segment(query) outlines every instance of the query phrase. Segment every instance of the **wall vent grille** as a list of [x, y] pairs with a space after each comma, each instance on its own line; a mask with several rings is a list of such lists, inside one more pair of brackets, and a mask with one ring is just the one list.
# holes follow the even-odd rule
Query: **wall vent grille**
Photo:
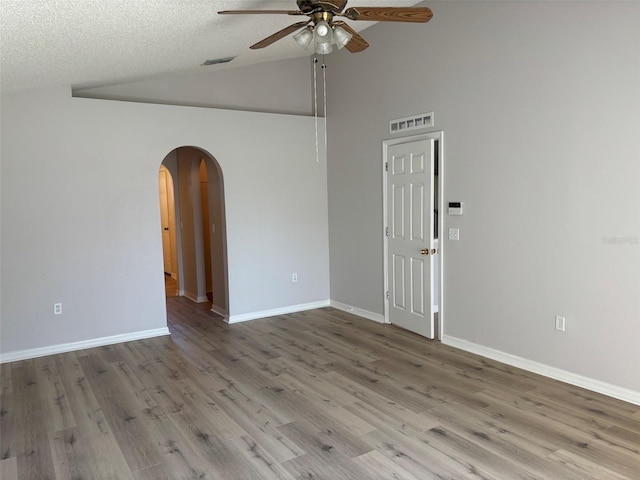
[[398, 133], [402, 131], [414, 130], [428, 128], [434, 126], [434, 115], [432, 111], [428, 113], [420, 114], [389, 121], [389, 129], [390, 133]]
[[231, 57], [227, 57], [207, 60], [200, 65], [202, 66], [209, 66], [219, 64], [227, 63], [235, 59], [237, 57], [233, 56]]

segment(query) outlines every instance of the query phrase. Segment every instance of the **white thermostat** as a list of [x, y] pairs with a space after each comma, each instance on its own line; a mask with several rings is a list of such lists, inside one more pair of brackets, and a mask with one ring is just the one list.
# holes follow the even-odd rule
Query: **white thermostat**
[[451, 215], [461, 216], [463, 213], [463, 203], [461, 202], [449, 202], [448, 205], [448, 214]]

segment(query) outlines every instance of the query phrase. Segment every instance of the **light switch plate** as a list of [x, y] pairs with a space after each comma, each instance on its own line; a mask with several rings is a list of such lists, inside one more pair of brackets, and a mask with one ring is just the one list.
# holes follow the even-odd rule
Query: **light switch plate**
[[449, 240], [455, 241], [459, 241], [459, 229], [457, 228], [449, 228], [448, 232], [448, 236]]

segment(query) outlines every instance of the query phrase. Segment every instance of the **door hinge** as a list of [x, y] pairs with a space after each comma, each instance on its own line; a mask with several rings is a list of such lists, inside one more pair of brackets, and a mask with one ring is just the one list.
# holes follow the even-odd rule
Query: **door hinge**
[[385, 162], [385, 171], [389, 172], [388, 171], [388, 162]]
[[388, 238], [389, 234], [389, 227], [386, 227], [385, 230], [385, 234]]
[[390, 297], [390, 292], [388, 291], [386, 291], [386, 298], [389, 299]]

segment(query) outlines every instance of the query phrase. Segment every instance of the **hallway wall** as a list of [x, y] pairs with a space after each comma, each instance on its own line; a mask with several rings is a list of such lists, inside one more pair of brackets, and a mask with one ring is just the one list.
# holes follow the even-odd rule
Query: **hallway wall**
[[[3, 97], [1, 104], [1, 276], [0, 361], [90, 342], [166, 333], [166, 321], [158, 196], [158, 165], [177, 146], [196, 145], [219, 160], [225, 176], [229, 274], [229, 314], [240, 319], [276, 309], [328, 301], [329, 295], [326, 171], [325, 159], [315, 162], [314, 118], [306, 117], [74, 98], [66, 87]], [[53, 316], [53, 303], [63, 302], [63, 315]], [[299, 283], [291, 283], [291, 272], [299, 273]]]

